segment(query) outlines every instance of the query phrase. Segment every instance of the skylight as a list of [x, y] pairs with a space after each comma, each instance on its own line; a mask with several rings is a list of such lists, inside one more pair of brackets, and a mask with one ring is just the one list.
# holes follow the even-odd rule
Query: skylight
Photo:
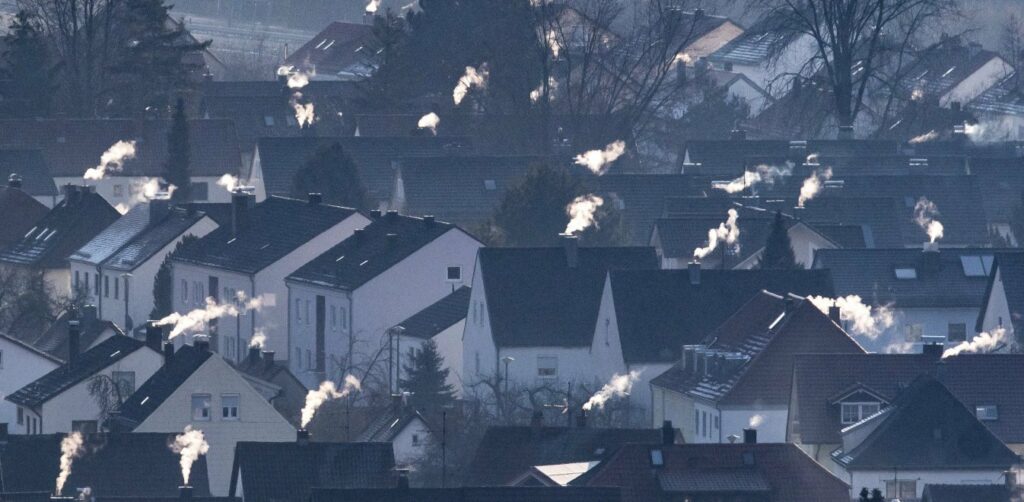
[[960, 257], [964, 275], [968, 277], [986, 277], [990, 274], [993, 259], [992, 256], [976, 255], [965, 255]]
[[659, 449], [652, 449], [650, 452], [651, 464], [654, 466], [659, 467], [664, 465], [663, 452]]
[[917, 273], [915, 268], [909, 267], [902, 268], [898, 266], [895, 270], [895, 275], [897, 279], [904, 280], [910, 280], [917, 279]]
[[489, 180], [484, 180], [484, 185], [486, 190], [496, 190], [496, 184], [495, 180], [491, 179], [487, 179]]

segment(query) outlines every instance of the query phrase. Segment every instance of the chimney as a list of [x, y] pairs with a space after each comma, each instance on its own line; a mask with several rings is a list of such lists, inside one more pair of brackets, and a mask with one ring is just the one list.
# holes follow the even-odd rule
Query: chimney
[[299, 428], [296, 432], [296, 442], [301, 445], [305, 445], [309, 443], [310, 438], [310, 434], [308, 430]]
[[314, 206], [320, 205], [323, 200], [321, 193], [308, 193], [307, 198], [308, 196], [308, 201], [309, 205]]
[[788, 295], [784, 299], [784, 314], [788, 314], [792, 312], [795, 306], [795, 302], [792, 296]]
[[145, 335], [145, 341], [146, 345], [155, 351], [160, 352], [162, 343], [162, 328], [155, 325], [155, 321], [150, 321], [146, 322]]
[[386, 238], [388, 248], [392, 249], [396, 247], [398, 242], [398, 235], [394, 233], [387, 233]]
[[363, 243], [365, 239], [365, 230], [361, 228], [354, 230], [353, 235], [356, 244], [359, 245]]
[[960, 101], [954, 101], [950, 102], [950, 109], [955, 112], [961, 112], [962, 108], [962, 105]]
[[746, 140], [746, 131], [737, 127], [730, 132], [730, 139], [736, 141], [741, 141]]
[[937, 273], [941, 268], [941, 259], [937, 243], [928, 242], [923, 245], [923, 249], [920, 256], [919, 265], [921, 272], [930, 273]]
[[530, 424], [531, 430], [534, 436], [538, 436], [543, 426], [543, 412], [539, 410], [535, 410], [531, 417]]
[[206, 352], [210, 351], [210, 338], [208, 335], [198, 334], [193, 336], [193, 347], [198, 350]]
[[165, 366], [169, 365], [173, 358], [175, 350], [173, 342], [167, 341], [169, 342], [164, 343], [163, 346], [164, 364]]
[[[1016, 472], [1012, 470], [1008, 470], [1004, 472], [1005, 487], [1007, 491], [1011, 494], [1011, 497], [1017, 494], [1018, 489]], [[1011, 498], [1011, 500], [1017, 500], [1012, 498]]]
[[264, 362], [269, 366], [272, 366], [275, 362], [275, 351], [263, 351], [262, 353]]
[[184, 501], [188, 501], [192, 499], [192, 495], [193, 489], [191, 486], [185, 485], [183, 486], [179, 486], [179, 500]]
[[576, 426], [581, 429], [585, 429], [587, 426], [587, 416], [588, 412], [582, 408], [577, 416], [576, 422]]
[[662, 436], [662, 444], [666, 446], [673, 445], [675, 442], [675, 433], [674, 429], [670, 420], [664, 420], [661, 428]]
[[67, 363], [69, 367], [73, 368], [76, 366], [80, 353], [80, 324], [78, 320], [70, 320], [68, 323], [68, 356]]
[[426, 215], [421, 218], [426, 226], [433, 226], [436, 220], [434, 215]]
[[150, 200], [149, 205], [149, 223], [151, 226], [159, 223], [164, 220], [169, 213], [170, 209], [170, 200], [166, 198], [157, 197]]
[[838, 129], [837, 139], [842, 140], [850, 140], [854, 139], [854, 129], [852, 125], [841, 125]]
[[578, 267], [578, 239], [575, 235], [567, 234], [561, 234], [563, 244], [565, 252], [567, 266], [574, 269]]
[[242, 188], [238, 188], [232, 194], [232, 212], [231, 214], [232, 218], [231, 222], [232, 226], [232, 236], [236, 237], [250, 227], [251, 223], [251, 212], [255, 205], [255, 198], [253, 194], [248, 192]]
[[927, 359], [937, 361], [941, 360], [941, 357], [944, 351], [944, 346], [941, 342], [931, 341], [933, 342], [926, 343], [922, 345], [922, 353]]
[[8, 178], [8, 182], [7, 186], [10, 188], [14, 188], [18, 189], [22, 188], [22, 177], [16, 173], [11, 173]]
[[2, 422], [0, 425], [0, 444], [6, 444], [9, 440], [9, 428], [8, 423]]
[[381, 210], [377, 209], [378, 210], [371, 210], [370, 213], [371, 218], [376, 219], [380, 218], [382, 215]]
[[725, 62], [723, 66], [724, 71], [728, 72], [732, 72], [733, 70], [733, 63], [731, 62]]
[[831, 305], [828, 310], [828, 315], [830, 319], [838, 325], [842, 326], [841, 319], [841, 309], [835, 305]]
[[689, 278], [690, 284], [695, 286], [700, 285], [701, 281], [701, 264], [695, 261], [689, 263], [688, 266]]
[[394, 210], [389, 210], [385, 213], [385, 217], [387, 221], [391, 222], [396, 220], [398, 216], [398, 211]]
[[753, 428], [744, 428], [743, 431], [743, 444], [757, 444], [757, 430]]
[[693, 15], [694, 19], [699, 19], [703, 17], [705, 13], [704, 9], [698, 8], [694, 10]]
[[255, 364], [261, 360], [260, 355], [260, 348], [257, 346], [250, 346], [248, 351], [248, 355], [247, 359], [249, 360], [250, 364]]
[[403, 469], [398, 471], [398, 477], [396, 485], [396, 490], [409, 490], [410, 488], [409, 480], [407, 471]]
[[81, 308], [78, 317], [81, 322], [83, 326], [87, 327], [91, 325], [96, 322], [98, 318], [97, 307], [94, 305], [86, 305]]

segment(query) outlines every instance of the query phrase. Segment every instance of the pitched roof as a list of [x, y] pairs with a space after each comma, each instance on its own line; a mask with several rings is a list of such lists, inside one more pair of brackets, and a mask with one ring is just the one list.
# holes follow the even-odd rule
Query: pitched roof
[[124, 335], [122, 331], [114, 322], [96, 319], [95, 307], [87, 306], [80, 315], [70, 311], [62, 312], [55, 321], [42, 331], [27, 330], [23, 331], [13, 331], [7, 334], [62, 362], [66, 362], [68, 357], [68, 322], [74, 319], [80, 322], [80, 346], [83, 350], [93, 346], [104, 332], [110, 330], [116, 335]]
[[[793, 444], [788, 443], [758, 444], [694, 444], [662, 446], [628, 445], [622, 447], [587, 479], [587, 486], [606, 486], [621, 487], [624, 501], [637, 501], [660, 500], [667, 496], [704, 495], [710, 492], [749, 493], [765, 496], [765, 484], [770, 490], [767, 500], [793, 502], [845, 502], [850, 500], [849, 486], [829, 472]], [[660, 452], [663, 466], [652, 466], [652, 451]]]
[[1005, 484], [928, 484], [924, 485], [921, 502], [960, 502], [969, 500], [973, 502], [1010, 502], [1012, 493]]
[[918, 89], [924, 92], [922, 98], [937, 99], [950, 91], [992, 59], [999, 57], [997, 53], [984, 49], [980, 44], [966, 43], [957, 35], [945, 39], [928, 47], [917, 54], [909, 69], [909, 75], [904, 84], [909, 92]]
[[0, 149], [0, 182], [7, 182], [12, 174], [17, 174], [22, 180], [21, 190], [32, 196], [56, 196], [58, 192], [48, 166], [40, 150], [16, 149]]
[[271, 196], [249, 210], [250, 225], [235, 236], [230, 225], [223, 226], [176, 252], [173, 260], [249, 273], [255, 273], [272, 264], [340, 222], [356, 214], [356, 210], [322, 203], [314, 204], [304, 201]]
[[147, 346], [143, 343], [128, 336], [113, 336], [94, 347], [80, 354], [73, 365], [62, 365], [6, 397], [7, 401], [29, 408], [35, 408], [131, 354]]
[[1024, 443], [1024, 392], [1011, 376], [1017, 374], [1024, 361], [1024, 356], [1016, 354], [962, 354], [937, 362], [935, 356], [920, 354], [806, 354], [797, 356], [794, 363], [795, 408], [789, 411], [799, 422], [796, 432], [801, 442], [807, 444], [839, 444], [841, 424], [839, 406], [832, 403], [844, 392], [853, 388], [863, 388], [891, 403], [903, 388], [920, 375], [938, 372], [947, 388], [965, 405], [972, 409], [976, 406], [996, 405], [999, 418], [983, 423], [1006, 443]]
[[610, 273], [611, 286], [623, 355], [627, 363], [652, 362], [673, 362], [679, 359], [682, 344], [699, 344], [720, 325], [763, 290], [785, 294], [833, 296], [832, 278], [827, 271], [800, 270], [701, 270], [699, 284], [692, 284], [689, 270], [647, 270], [643, 271], [614, 271]]
[[[84, 435], [84, 453], [74, 460], [73, 468], [64, 488], [64, 494], [75, 494], [78, 489], [89, 487], [97, 497], [176, 497], [182, 481], [178, 455], [166, 446], [173, 441], [174, 434], [158, 433], [101, 433]], [[11, 435], [5, 444], [0, 442], [0, 492], [52, 492], [59, 471], [61, 452], [60, 444], [65, 434], [47, 435]], [[210, 496], [206, 457], [201, 455], [193, 465], [189, 483], [193, 488], [193, 494], [198, 497]]]
[[403, 407], [400, 411], [391, 406], [386, 411], [379, 413], [355, 439], [356, 442], [391, 442], [409, 425], [418, 420], [428, 425], [427, 421], [420, 412], [410, 407]]
[[394, 456], [391, 444], [386, 442], [370, 443], [347, 442], [343, 443], [308, 442], [304, 444], [296, 442], [258, 442], [240, 441], [236, 446], [230, 493], [234, 495], [239, 475], [245, 497], [257, 500], [308, 500], [314, 488], [389, 488], [394, 486]]
[[1024, 116], [1024, 88], [1020, 84], [1021, 77], [1014, 72], [980, 94], [966, 105], [969, 110], [977, 112], [1018, 116]]
[[406, 319], [397, 325], [405, 330], [403, 335], [426, 340], [429, 339], [466, 318], [470, 301], [471, 289], [467, 286], [463, 286], [450, 294]]
[[518, 347], [541, 346], [568, 347], [590, 346], [594, 334], [603, 286], [607, 271], [615, 269], [655, 269], [659, 266], [653, 248], [627, 247], [579, 247], [575, 267], [569, 264], [570, 251], [561, 247], [542, 248], [480, 248], [478, 262], [481, 270], [492, 334], [498, 347]]
[[602, 487], [548, 487], [494, 486], [490, 487], [388, 489], [353, 489], [349, 490], [315, 489], [312, 498], [314, 502], [460, 502], [620, 502], [620, 498], [618, 489]]
[[286, 64], [328, 75], [344, 71], [351, 71], [352, 66], [369, 70], [376, 58], [380, 42], [375, 37], [372, 24], [354, 23], [339, 21], [334, 21], [326, 27], [300, 48], [285, 58]]
[[184, 345], [174, 353], [173, 357], [159, 369], [129, 397], [124, 402], [119, 408], [117, 416], [113, 418], [117, 423], [127, 425], [129, 429], [140, 424], [168, 398], [196, 371], [211, 357], [212, 353], [208, 350], [204, 350], [191, 345]]
[[981, 198], [990, 223], [1007, 223], [1012, 214], [1013, 209], [1024, 201], [1024, 156], [996, 158], [970, 157], [970, 163], [971, 173], [977, 177], [984, 188], [985, 197]]
[[[661, 244], [661, 255], [667, 258], [690, 259], [695, 249], [707, 245], [709, 229], [717, 228], [725, 219], [725, 213], [717, 216], [689, 216], [666, 218], [659, 218], [655, 223], [655, 228]], [[726, 251], [726, 262], [735, 265], [747, 259], [764, 247], [773, 224], [773, 218], [769, 215], [755, 215], [741, 214], [737, 220], [740, 236], [735, 248], [723, 247]], [[721, 252], [708, 257], [708, 261], [722, 258]], [[784, 223], [788, 229], [794, 222], [787, 218]]]
[[174, 207], [170, 209], [168, 215], [155, 223], [151, 223], [146, 229], [138, 234], [105, 260], [103, 264], [105, 268], [116, 270], [130, 271], [139, 266], [166, 246], [180, 237], [207, 214], [199, 211], [190, 212], [186, 209]]
[[0, 262], [44, 268], [68, 268], [68, 259], [72, 253], [86, 243], [119, 218], [120, 214], [101, 197], [90, 189], [83, 192], [83, 188], [79, 187], [45, 215], [24, 235], [18, 240], [0, 249]]
[[129, 241], [145, 230], [150, 225], [150, 204], [138, 204], [108, 226], [71, 254], [70, 258], [79, 261], [94, 265], [98, 265], [102, 263], [112, 254], [116, 252]]
[[0, 214], [5, 215], [5, 224], [0, 227], [0, 247], [19, 240], [42, 218], [50, 211], [47, 207], [22, 190], [5, 186], [0, 186]]
[[[832, 454], [833, 458], [848, 470], [937, 469], [981, 469], [990, 468], [1005, 469], [1019, 462], [1019, 458], [997, 437], [941, 383], [930, 375], [919, 375], [884, 411], [843, 430], [843, 446]], [[853, 431], [864, 427], [869, 431], [863, 439], [853, 438]], [[858, 430], [857, 436], [864, 435]]]
[[659, 175], [639, 174], [607, 174], [594, 180], [598, 193], [620, 210], [628, 233], [629, 243], [647, 245], [656, 219], [663, 216], [666, 199], [674, 196], [695, 195], [706, 195], [711, 192], [712, 177], [674, 174]]
[[490, 486], [507, 485], [535, 466], [607, 459], [619, 447], [627, 443], [659, 444], [662, 439], [661, 429], [622, 429], [514, 426], [490, 426], [486, 431], [478, 446], [465, 474], [465, 483], [470, 486]]
[[977, 331], [983, 331], [983, 323], [993, 292], [996, 270], [1000, 276], [1003, 290], [1009, 310], [1010, 318], [1003, 321], [1011, 324], [1015, 332], [1024, 332], [1024, 252], [1008, 252], [1006, 253], [996, 253], [992, 268], [993, 272], [989, 276], [981, 308], [976, 326]]
[[360, 287], [422, 249], [445, 234], [458, 228], [451, 224], [434, 220], [400, 215], [395, 212], [389, 212], [373, 219], [371, 223], [353, 235], [304, 265], [288, 276], [287, 280], [352, 291]]
[[742, 34], [731, 41], [708, 57], [710, 61], [721, 64], [730, 63], [749, 65], [759, 64], [767, 60], [774, 50], [778, 50], [785, 47], [794, 41], [798, 36], [778, 30], [780, 20], [776, 18], [768, 18], [755, 23]]
[[[874, 305], [894, 304], [895, 308], [919, 308], [980, 307], [983, 302], [994, 249], [944, 248], [936, 252], [912, 249], [823, 249], [816, 251], [814, 269], [830, 269], [838, 296], [859, 295], [864, 301]], [[915, 279], [901, 279], [896, 276], [896, 269], [914, 269]]]

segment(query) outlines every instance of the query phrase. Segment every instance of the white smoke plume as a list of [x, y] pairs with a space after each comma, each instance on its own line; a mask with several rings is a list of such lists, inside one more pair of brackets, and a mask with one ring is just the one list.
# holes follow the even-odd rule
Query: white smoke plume
[[420, 129], [429, 129], [435, 137], [437, 133], [437, 127], [440, 122], [440, 118], [435, 112], [430, 112], [419, 119], [417, 126]]
[[1006, 342], [1007, 334], [1005, 328], [1000, 327], [988, 332], [982, 332], [975, 336], [969, 341], [965, 341], [944, 351], [942, 357], [944, 359], [949, 357], [953, 357], [965, 352], [969, 353], [986, 352], [997, 348]]
[[551, 53], [553, 59], [557, 60], [560, 54], [561, 48], [561, 44], [558, 38], [557, 33], [553, 30], [548, 30], [545, 34], [545, 41]]
[[815, 170], [812, 175], [803, 181], [800, 191], [798, 202], [798, 207], [804, 207], [805, 203], [815, 197], [820, 191], [825, 181], [830, 180], [833, 174], [829, 166], [822, 170]]
[[597, 210], [603, 205], [604, 201], [602, 197], [591, 194], [576, 197], [566, 208], [566, 212], [571, 217], [565, 229], [564, 233], [569, 234], [576, 234], [583, 231], [592, 226], [597, 226], [595, 215]]
[[117, 211], [122, 215], [127, 214], [127, 212], [132, 208], [127, 204], [123, 203], [119, 203], [113, 208]]
[[837, 306], [840, 310], [840, 319], [852, 322], [851, 331], [856, 335], [865, 337], [872, 340], [876, 339], [884, 330], [890, 328], [894, 323], [894, 316], [891, 308], [887, 306], [874, 307], [864, 304], [861, 297], [857, 295], [849, 295], [844, 297], [832, 298], [817, 296], [810, 296], [806, 298], [823, 313], [828, 314], [830, 307]]
[[266, 342], [266, 334], [262, 328], [257, 328], [254, 334], [250, 340], [249, 347], [252, 348], [264, 349]]
[[915, 205], [914, 212], [914, 221], [925, 231], [929, 238], [929, 243], [934, 243], [943, 238], [944, 232], [944, 227], [942, 223], [935, 218], [939, 213], [936, 205], [925, 197], [921, 197]]
[[712, 188], [723, 190], [730, 194], [740, 192], [754, 185], [761, 183], [772, 185], [778, 178], [791, 175], [793, 166], [788, 163], [783, 167], [773, 166], [763, 164], [756, 166], [753, 171], [745, 171], [743, 175], [735, 179], [728, 182], [715, 182]]
[[911, 96], [911, 100], [915, 101], [919, 101], [920, 100], [924, 97], [924, 93], [923, 89], [917, 88], [916, 88], [912, 91]]
[[217, 185], [222, 186], [229, 192], [233, 192], [239, 185], [239, 178], [233, 175], [229, 174], [225, 174], [220, 177], [216, 183]]
[[674, 58], [674, 62], [681, 63], [685, 65], [689, 65], [693, 63], [692, 57], [688, 53], [682, 52], [684, 53], [678, 53]]
[[295, 92], [292, 96], [290, 103], [294, 111], [296, 121], [301, 129], [312, 125], [316, 119], [314, 103], [310, 102], [301, 103], [302, 95], [300, 92]]
[[[530, 99], [532, 103], [538, 103], [544, 94], [544, 84], [543, 82], [538, 85], [539, 86], [530, 92]], [[547, 83], [549, 97], [553, 97], [553, 96], [558, 88], [558, 80], [553, 76], [549, 76]]]
[[72, 471], [72, 467], [73, 461], [84, 453], [84, 439], [80, 432], [76, 431], [69, 434], [62, 439], [61, 444], [60, 471], [56, 480], [55, 491], [55, 495], [60, 496], [66, 482]]
[[368, 14], [375, 14], [378, 10], [380, 6], [382, 0], [370, 0], [366, 6], [364, 11]]
[[470, 66], [466, 66], [464, 75], [460, 77], [453, 91], [453, 101], [456, 106], [460, 104], [471, 89], [474, 88], [482, 89], [486, 88], [488, 73], [487, 65], [484, 63], [479, 70]]
[[811, 153], [806, 157], [805, 162], [806, 165], [819, 165], [819, 154], [817, 153]]
[[206, 442], [204, 434], [201, 430], [193, 429], [191, 425], [186, 425], [182, 434], [177, 435], [170, 447], [172, 451], [180, 455], [179, 461], [184, 484], [188, 485], [190, 477], [192, 466], [199, 456], [204, 455], [209, 451], [209, 444]]
[[917, 136], [913, 138], [908, 141], [909, 144], [918, 144], [923, 143], [937, 139], [939, 136], [939, 132], [932, 130], [927, 133]]
[[740, 231], [737, 224], [738, 216], [738, 210], [729, 208], [727, 221], [719, 224], [718, 228], [713, 228], [708, 231], [708, 244], [704, 247], [696, 248], [693, 254], [695, 260], [703, 259], [716, 249], [721, 242], [727, 245], [734, 245], [738, 248], [738, 239], [740, 235]]
[[88, 180], [98, 180], [103, 179], [108, 172], [120, 172], [123, 168], [124, 162], [134, 158], [136, 154], [135, 141], [126, 141], [122, 140], [115, 143], [102, 154], [99, 165], [95, 167], [87, 169], [82, 178]]
[[615, 397], [628, 396], [633, 385], [639, 377], [640, 372], [634, 370], [625, 375], [619, 374], [614, 374], [610, 380], [582, 406], [582, 410], [589, 411], [595, 407], [599, 408], [603, 408], [607, 401]]
[[765, 420], [764, 416], [760, 414], [752, 415], [748, 421], [748, 427], [753, 428], [757, 428], [761, 426]]
[[310, 423], [319, 407], [329, 400], [342, 398], [352, 393], [361, 389], [361, 383], [357, 378], [351, 375], [345, 375], [343, 388], [339, 391], [331, 380], [322, 382], [317, 390], [310, 390], [307, 394], [304, 406], [301, 411], [301, 427], [304, 428]]
[[172, 193], [178, 189], [174, 184], [168, 184], [165, 189], [161, 188], [160, 178], [144, 178], [140, 180], [133, 182], [134, 202], [139, 203], [144, 203], [152, 200], [165, 193], [168, 197], [174, 194]]
[[[240, 299], [239, 303], [226, 303], [218, 304], [211, 296], [205, 299], [205, 306], [191, 311], [184, 315], [176, 312], [156, 321], [155, 326], [174, 325], [167, 339], [172, 339], [186, 332], [197, 332], [203, 330], [211, 320], [226, 316], [236, 317], [241, 313], [247, 311], [259, 311], [262, 307], [262, 298], [258, 297], [250, 300]], [[242, 310], [238, 309], [240, 304]]]
[[981, 123], [974, 124], [964, 123], [964, 133], [973, 140], [978, 140], [983, 136], [986, 131], [987, 127]]
[[605, 173], [610, 164], [616, 161], [620, 156], [624, 154], [626, 146], [625, 142], [621, 140], [617, 140], [607, 145], [603, 150], [590, 150], [576, 156], [575, 159], [575, 164], [587, 167], [592, 172], [597, 175], [601, 175]]

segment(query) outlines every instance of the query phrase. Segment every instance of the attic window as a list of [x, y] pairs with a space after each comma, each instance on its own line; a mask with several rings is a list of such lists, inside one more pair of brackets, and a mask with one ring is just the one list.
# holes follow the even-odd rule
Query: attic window
[[895, 268], [895, 278], [902, 280], [912, 280], [917, 279], [917, 273], [915, 268]]
[[986, 421], [994, 421], [998, 419], [998, 410], [996, 405], [980, 405], [976, 407], [976, 415], [979, 420]]
[[987, 277], [990, 273], [993, 260], [993, 256], [969, 255], [965, 255], [960, 258], [963, 270], [965, 276], [970, 277]]
[[327, 41], [327, 39], [323, 39], [317, 44], [315, 48], [320, 50]]
[[334, 261], [338, 262], [342, 261], [345, 257], [345, 255], [341, 255]]
[[335, 40], [331, 40], [328, 44], [323, 47], [322, 48], [323, 51], [327, 51], [328, 50], [335, 44]]
[[651, 465], [655, 467], [659, 467], [664, 466], [663, 452], [659, 449], [652, 449], [650, 452]]
[[54, 229], [50, 231], [50, 233], [42, 240], [47, 241], [54, 236], [57, 230], [55, 229]]
[[485, 189], [491, 191], [496, 190], [496, 184], [495, 180], [491, 179], [487, 179], [489, 180], [484, 180], [484, 185]]

